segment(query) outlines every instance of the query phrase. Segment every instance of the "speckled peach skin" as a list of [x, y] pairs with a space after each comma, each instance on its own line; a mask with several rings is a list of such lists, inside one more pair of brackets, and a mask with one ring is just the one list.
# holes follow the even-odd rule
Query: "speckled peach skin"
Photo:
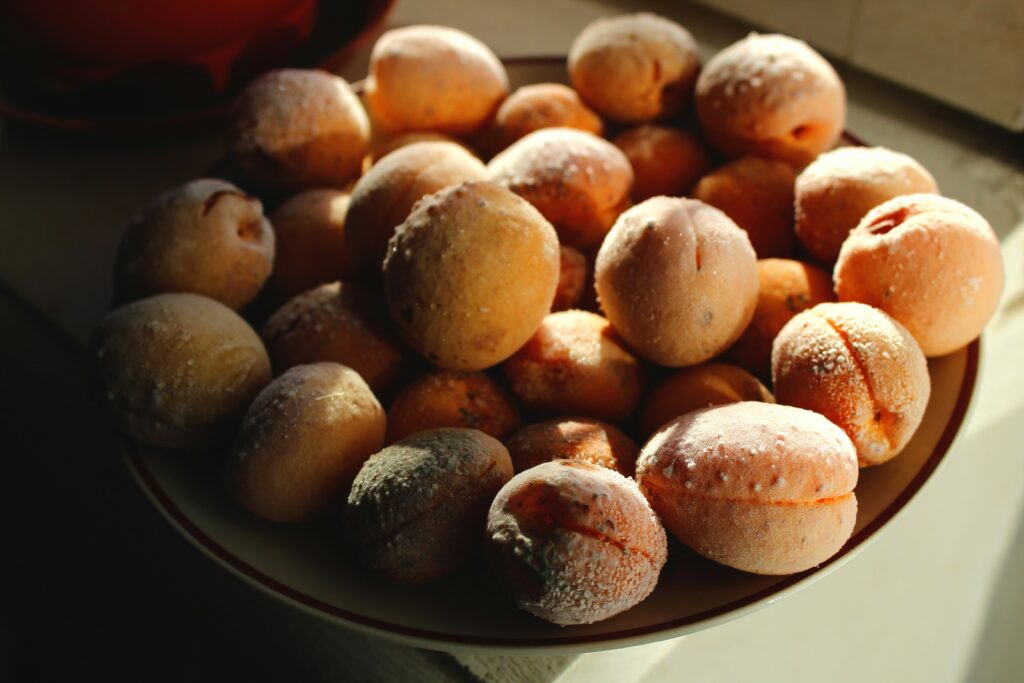
[[352, 481], [366, 459], [384, 445], [385, 413], [366, 383], [355, 371], [337, 363], [316, 363], [292, 368], [266, 386], [249, 407], [230, 454], [225, 476], [230, 495], [240, 506], [267, 520], [287, 523], [302, 522], [314, 519], [345, 499]]
[[637, 482], [668, 530], [695, 551], [715, 561], [751, 573], [777, 575], [796, 573], [820, 564], [838, 552], [853, 532], [858, 507], [853, 489], [859, 477], [855, 449], [846, 434], [820, 414], [788, 406], [757, 402], [743, 402], [711, 407], [686, 414], [661, 428], [643, 447], [637, 466]]
[[184, 184], [160, 195], [133, 217], [119, 244], [115, 264], [115, 301], [125, 302], [161, 293], [185, 292], [207, 296], [237, 310], [255, 299], [269, 276], [275, 260], [275, 234], [264, 214], [261, 202], [230, 183], [214, 179], [197, 179]]
[[322, 284], [349, 278], [351, 274], [345, 250], [344, 231], [350, 196], [347, 192], [331, 189], [310, 189], [294, 195], [281, 204], [270, 216], [276, 238], [276, 251], [268, 289], [282, 300]]
[[572, 417], [554, 419], [528, 425], [519, 429], [505, 441], [517, 474], [543, 463], [561, 459], [584, 461], [614, 470], [629, 478], [634, 474], [636, 460], [639, 454], [639, 446], [623, 432], [611, 424], [590, 418]]
[[486, 180], [487, 170], [483, 163], [460, 145], [454, 143], [424, 141], [404, 146], [383, 157], [367, 171], [354, 186], [346, 222], [345, 245], [349, 271], [362, 278], [379, 278], [388, 243], [397, 228], [407, 217], [418, 200], [444, 188], [464, 182]]
[[153, 296], [110, 311], [92, 335], [90, 349], [106, 401], [106, 409], [122, 432], [143, 444], [173, 451], [201, 450], [227, 442], [252, 399], [271, 380], [270, 363], [260, 338], [239, 315], [219, 302], [193, 294], [177, 293]]
[[917, 341], [926, 356], [941, 356], [961, 348], [976, 338], [996, 310], [1004, 282], [1004, 270], [997, 237], [985, 219], [972, 209], [954, 200], [930, 194], [899, 196], [872, 209], [852, 232], [842, 248], [834, 270], [835, 290], [840, 300], [862, 302], [883, 310], [907, 328]]
[[395, 397], [388, 411], [388, 443], [393, 443], [415, 433], [443, 427], [477, 429], [500, 440], [504, 438], [522, 425], [522, 418], [515, 400], [501, 385], [482, 372], [463, 372], [444, 370], [433, 370], [404, 385]]
[[523, 86], [514, 91], [499, 107], [492, 122], [480, 137], [480, 147], [491, 155], [496, 154], [530, 133], [544, 128], [561, 127], [581, 130], [600, 136], [604, 134], [604, 125], [600, 117], [584, 103], [574, 89], [559, 83], [537, 83]]
[[419, 131], [398, 134], [384, 137], [371, 143], [371, 149], [364, 162], [364, 172], [375, 163], [392, 152], [403, 147], [419, 142], [445, 142], [459, 145], [475, 156], [474, 151], [464, 143], [451, 136], [440, 133], [427, 131]]
[[619, 123], [627, 124], [669, 119], [681, 113], [691, 100], [700, 65], [696, 42], [684, 27], [666, 18], [649, 13], [638, 13], [598, 19], [586, 26], [573, 42], [568, 57], [568, 69], [571, 83], [583, 100], [602, 115]]
[[743, 401], [775, 402], [771, 392], [755, 377], [741, 368], [721, 362], [707, 362], [678, 371], [660, 383], [645, 399], [641, 422], [642, 435], [649, 436], [667, 422], [687, 413], [710, 406]]
[[638, 604], [652, 592], [668, 555], [666, 533], [634, 482], [609, 468], [573, 460], [557, 460], [536, 466], [517, 475], [500, 490], [489, 510], [484, 545], [493, 573], [519, 607], [543, 619], [559, 625], [585, 624], [607, 619]]
[[706, 65], [696, 84], [696, 110], [703, 129], [710, 143], [729, 158], [750, 155], [783, 160], [799, 166], [805, 165], [837, 142], [845, 125], [846, 107], [845, 88], [832, 66], [803, 41], [777, 34], [764, 35], [753, 33], [716, 54]]
[[453, 28], [427, 25], [416, 25], [390, 30], [383, 34], [373, 46], [365, 88], [366, 105], [373, 111], [374, 121], [390, 131], [433, 131], [458, 136], [472, 135], [487, 123], [509, 92], [508, 78], [502, 63], [487, 46], [468, 34]]
[[398, 340], [385, 313], [385, 303], [379, 291], [363, 284], [336, 282], [323, 285], [297, 295], [272, 314], [260, 332], [278, 374], [294, 366], [325, 361], [340, 363], [357, 371], [375, 392], [386, 392], [408, 368], [413, 356]]
[[845, 147], [823, 153], [801, 172], [795, 182], [795, 234], [806, 250], [825, 265], [834, 263], [845, 240], [869, 210], [896, 196], [919, 193], [938, 193], [938, 187], [933, 177], [922, 165], [908, 155], [879, 147]]
[[726, 358], [766, 381], [770, 381], [772, 343], [785, 324], [797, 314], [818, 304], [835, 300], [830, 274], [815, 265], [788, 259], [761, 259], [757, 264], [759, 287], [757, 302], [752, 320], [740, 337], [728, 350]]
[[559, 277], [559, 243], [554, 229], [532, 205], [508, 190], [492, 183], [464, 183], [430, 195], [421, 201], [394, 234], [384, 266], [388, 310], [405, 342], [435, 365], [452, 370], [481, 370], [507, 359], [532, 336], [551, 307]]
[[638, 354], [656, 363], [671, 367], [694, 365], [721, 353], [739, 337], [753, 315], [758, 290], [756, 258], [746, 234], [722, 212], [695, 199], [654, 197], [624, 212], [602, 245], [596, 261], [596, 286], [601, 305], [615, 329]]
[[613, 138], [612, 142], [623, 151], [631, 163], [635, 179], [632, 194], [633, 200], [638, 202], [657, 195], [678, 196], [687, 195], [698, 179], [711, 168], [712, 161], [709, 153], [698, 137], [689, 131], [652, 124], [643, 124], [623, 131]]
[[644, 372], [640, 361], [627, 349], [606, 319], [594, 313], [578, 310], [571, 310], [548, 314], [533, 336], [503, 364], [502, 369], [513, 391], [526, 407], [536, 412], [549, 415], [579, 415], [613, 421], [625, 419], [637, 407], [644, 387]]
[[311, 187], [342, 187], [359, 173], [369, 142], [370, 124], [363, 106], [346, 81], [335, 75], [323, 71], [292, 69], [267, 72], [250, 83], [237, 100], [230, 133], [229, 146], [232, 154], [248, 179], [260, 187], [275, 190], [292, 190]]
[[489, 506], [499, 490], [512, 476], [512, 467], [507, 450], [501, 443], [480, 431], [469, 429], [438, 429], [416, 434], [371, 456], [356, 476], [345, 509], [345, 530], [347, 539], [362, 564], [385, 579], [398, 583], [421, 584], [435, 581], [451, 574], [472, 554], [479, 551]]
[[794, 185], [797, 174], [792, 165], [782, 161], [746, 156], [727, 163], [703, 177], [693, 189], [692, 196], [723, 211], [741, 228], [746, 231], [758, 258], [789, 257], [794, 253], [796, 245], [794, 233]]
[[880, 465], [898, 455], [909, 441], [923, 418], [930, 392], [930, 379], [924, 354], [907, 330], [884, 312], [863, 304], [847, 302], [820, 304], [799, 314], [789, 321], [775, 339], [772, 356], [773, 389], [778, 402], [816, 411], [844, 429], [856, 446], [860, 466]]
[[560, 249], [560, 269], [558, 285], [552, 307], [553, 312], [571, 309], [578, 307], [584, 297], [585, 291], [589, 282], [591, 269], [586, 256], [578, 250], [561, 244]]
[[619, 214], [628, 206], [634, 177], [632, 167], [624, 154], [608, 141], [586, 132], [565, 128], [546, 128], [527, 135], [493, 158], [488, 165], [489, 178], [526, 199], [554, 226], [562, 243], [581, 249], [597, 248]]

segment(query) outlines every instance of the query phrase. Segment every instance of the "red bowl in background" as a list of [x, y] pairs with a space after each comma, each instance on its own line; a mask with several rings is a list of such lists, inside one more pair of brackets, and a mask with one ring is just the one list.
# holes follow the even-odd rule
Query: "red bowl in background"
[[382, 23], [394, 0], [138, 0], [128, 3], [87, 0], [0, 0], [0, 115], [39, 124], [101, 132], [147, 131], [200, 126], [221, 121], [235, 95], [255, 76], [268, 69], [285, 66], [330, 68], [339, 64]]

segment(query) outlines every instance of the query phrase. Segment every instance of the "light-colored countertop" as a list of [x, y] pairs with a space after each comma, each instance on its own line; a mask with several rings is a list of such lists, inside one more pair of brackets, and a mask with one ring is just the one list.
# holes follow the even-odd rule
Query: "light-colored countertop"
[[[1024, 501], [1024, 290], [1024, 143], [1022, 139], [889, 84], [839, 66], [850, 94], [849, 129], [868, 141], [912, 154], [933, 172], [945, 194], [972, 205], [988, 218], [1002, 239], [1008, 278], [1002, 309], [985, 332], [978, 390], [968, 423], [953, 450], [923, 490], [856, 560], [801, 592], [742, 619], [686, 637], [633, 648], [574, 657], [514, 658], [435, 654], [359, 636], [278, 605], [221, 575], [221, 570], [181, 546], [170, 556], [189, 566], [187, 576], [223, 591], [206, 606], [212, 619], [235, 625], [244, 621], [246, 643], [204, 645], [207, 629], [185, 632], [154, 651], [174, 662], [183, 679], [206, 680], [210, 670], [233, 671], [231, 657], [245, 658], [247, 670], [285, 671], [287, 662], [301, 661], [302, 676], [318, 680], [371, 680], [618, 681], [890, 681], [1007, 680], [1004, 672], [1019, 671], [1024, 658], [1012, 634], [1024, 627], [1024, 581], [1012, 567], [1024, 554], [1021, 520]], [[82, 140], [0, 124], [0, 279], [74, 339], [82, 342], [108, 307], [114, 250], [129, 215], [155, 194], [206, 171], [222, 155], [217, 138], [124, 143]], [[402, 0], [388, 24], [445, 23], [474, 33], [502, 56], [564, 53], [575, 34], [591, 19], [633, 9], [597, 0], [521, 0], [506, 2]], [[744, 35], [748, 28], [701, 8], [667, 1], [646, 6], [690, 27], [706, 56]], [[39, 319], [5, 303], [0, 309], [5, 333], [39, 334]], [[99, 476], [76, 464], [63, 471], [68, 455], [54, 456], [53, 470], [71, 486], [87, 487]], [[31, 355], [49, 346], [11, 342], [1, 350]], [[342, 74], [356, 80], [365, 71], [365, 49]], [[152, 533], [165, 539], [171, 533], [151, 514]], [[70, 392], [81, 390], [82, 378], [66, 378]], [[62, 381], [52, 365], [48, 381]]]

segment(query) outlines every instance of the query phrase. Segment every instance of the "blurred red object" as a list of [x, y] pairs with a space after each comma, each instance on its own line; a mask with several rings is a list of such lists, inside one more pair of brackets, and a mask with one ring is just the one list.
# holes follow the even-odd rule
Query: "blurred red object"
[[0, 114], [36, 123], [93, 130], [153, 129], [203, 124], [221, 119], [235, 94], [258, 73], [280, 66], [312, 67], [337, 62], [337, 52], [351, 47], [381, 22], [393, 3], [389, 0], [134, 0], [0, 0]]

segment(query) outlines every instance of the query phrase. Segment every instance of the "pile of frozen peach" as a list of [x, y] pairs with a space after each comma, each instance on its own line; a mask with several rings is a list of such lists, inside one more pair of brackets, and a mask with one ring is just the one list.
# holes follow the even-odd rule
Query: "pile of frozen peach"
[[898, 456], [921, 422], [931, 389], [926, 358], [954, 352], [976, 338], [995, 309], [1004, 278], [997, 240], [985, 218], [940, 193], [929, 171], [907, 155], [877, 147], [837, 147], [845, 121], [845, 88], [831, 65], [803, 42], [779, 35], [749, 35], [702, 64], [687, 30], [659, 16], [638, 14], [594, 21], [577, 36], [568, 58], [568, 81], [511, 88], [503, 65], [483, 43], [454, 29], [419, 25], [387, 32], [377, 42], [360, 96], [338, 76], [312, 69], [269, 72], [252, 83], [237, 102], [229, 144], [236, 180], [195, 179], [158, 197], [133, 218], [119, 248], [114, 282], [118, 304], [97, 328], [92, 345], [110, 414], [126, 434], [149, 447], [222, 459], [226, 494], [250, 513], [279, 524], [335, 519], [338, 549], [388, 581], [424, 584], [450, 575], [482, 549], [496, 580], [520, 607], [556, 624], [589, 623], [615, 615], [648, 597], [667, 558], [667, 531], [698, 554], [743, 571], [784, 575], [817, 566], [839, 551], [855, 527], [858, 471]]

